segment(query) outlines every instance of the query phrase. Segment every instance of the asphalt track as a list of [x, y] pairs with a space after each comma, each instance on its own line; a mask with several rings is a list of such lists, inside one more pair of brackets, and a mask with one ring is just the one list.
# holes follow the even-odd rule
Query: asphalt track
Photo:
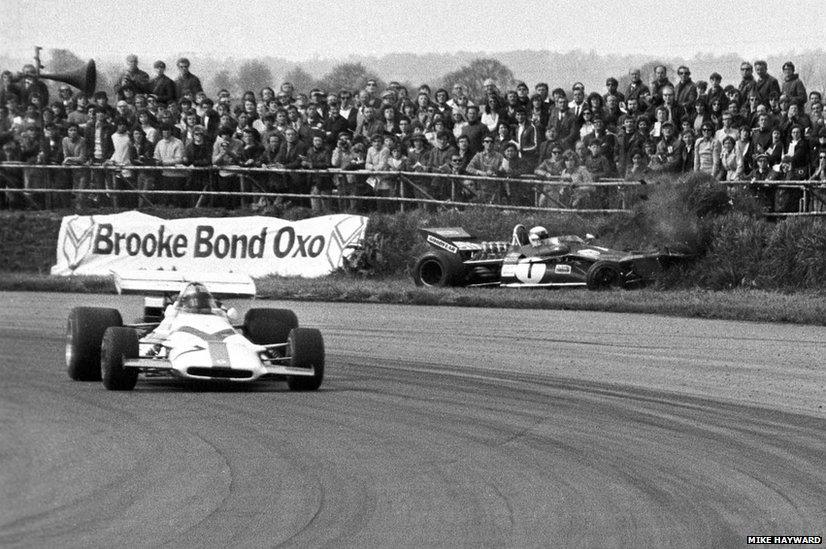
[[83, 303], [117, 306], [129, 317], [138, 315], [137, 298], [0, 292], [0, 547], [234, 546], [357, 547], [503, 546], [618, 547], [727, 547], [744, 545], [748, 535], [823, 535], [826, 530], [826, 371], [826, 328], [612, 314], [312, 303], [291, 303], [303, 324], [323, 329], [329, 366], [321, 391], [310, 394], [290, 393], [282, 383], [253, 386], [185, 386], [164, 381], [140, 382], [133, 393], [106, 392], [99, 383], [70, 382], [63, 363], [64, 326], [69, 307]]

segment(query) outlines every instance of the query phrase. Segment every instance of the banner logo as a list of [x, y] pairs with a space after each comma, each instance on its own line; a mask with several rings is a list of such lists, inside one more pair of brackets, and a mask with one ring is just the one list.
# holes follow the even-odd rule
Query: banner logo
[[93, 216], [85, 217], [75, 216], [66, 223], [66, 231], [63, 243], [62, 252], [68, 265], [70, 270], [74, 271], [80, 264], [86, 256], [90, 253], [96, 224]]

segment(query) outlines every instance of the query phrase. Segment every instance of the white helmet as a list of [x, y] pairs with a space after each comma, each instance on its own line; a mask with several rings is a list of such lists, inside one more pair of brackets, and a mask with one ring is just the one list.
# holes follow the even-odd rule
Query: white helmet
[[549, 235], [547, 230], [541, 226], [537, 226], [532, 228], [529, 232], [529, 240], [530, 244], [534, 247], [539, 247], [549, 239]]

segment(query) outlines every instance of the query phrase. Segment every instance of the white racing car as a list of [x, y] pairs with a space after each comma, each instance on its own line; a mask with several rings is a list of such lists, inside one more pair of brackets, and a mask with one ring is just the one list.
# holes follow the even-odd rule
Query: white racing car
[[168, 376], [192, 380], [219, 380], [237, 382], [251, 382], [264, 379], [285, 379], [292, 391], [318, 390], [324, 375], [324, 345], [320, 330], [300, 327], [293, 311], [285, 309], [253, 308], [246, 313], [243, 324], [233, 325], [232, 320], [237, 314], [233, 309], [225, 310], [216, 297], [255, 296], [255, 285], [248, 276], [211, 274], [209, 280], [200, 282], [178, 272], [140, 271], [132, 273], [115, 273], [115, 282], [119, 293], [146, 293], [143, 319], [139, 323], [124, 325], [120, 312], [113, 308], [75, 307], [70, 313], [67, 326], [66, 361], [70, 378], [74, 380], [101, 380], [108, 390], [132, 390], [140, 376]]

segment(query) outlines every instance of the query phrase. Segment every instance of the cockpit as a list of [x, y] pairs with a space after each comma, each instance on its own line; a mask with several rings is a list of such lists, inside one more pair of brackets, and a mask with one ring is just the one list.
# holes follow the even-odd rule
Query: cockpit
[[177, 301], [176, 305], [182, 312], [198, 314], [216, 314], [216, 311], [221, 309], [212, 295], [203, 284], [197, 283], [191, 283], [181, 292]]

